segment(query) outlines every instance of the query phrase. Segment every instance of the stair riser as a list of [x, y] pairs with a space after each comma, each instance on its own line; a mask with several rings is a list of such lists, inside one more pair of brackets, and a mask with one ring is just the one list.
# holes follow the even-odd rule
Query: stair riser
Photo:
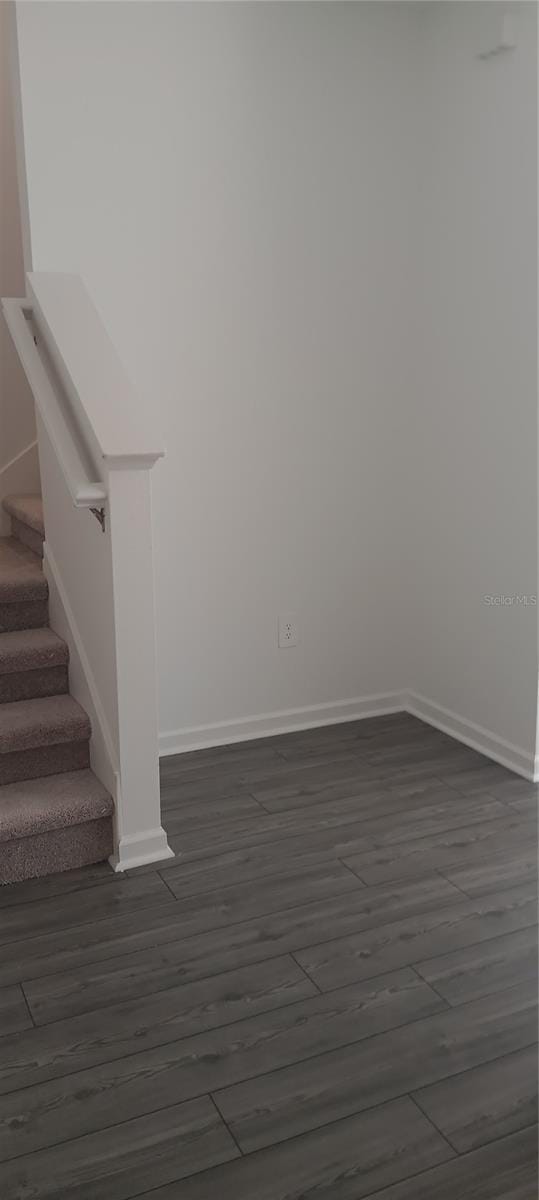
[[89, 768], [89, 741], [80, 742], [68, 742], [8, 753], [0, 755], [0, 785], [76, 770]]
[[0, 675], [0, 704], [63, 694], [68, 693], [68, 671], [66, 666], [56, 666], [48, 668], [36, 669]]
[[42, 600], [0, 603], [0, 632], [8, 632], [34, 628], [40, 628], [48, 625], [48, 602], [46, 598]]
[[11, 523], [12, 536], [17, 538], [20, 542], [31, 550], [40, 557], [43, 557], [43, 548], [44, 538], [36, 531], [16, 518], [12, 516]]
[[104, 818], [3, 843], [0, 858], [0, 884], [6, 884], [86, 866], [105, 860], [113, 853], [112, 818]]

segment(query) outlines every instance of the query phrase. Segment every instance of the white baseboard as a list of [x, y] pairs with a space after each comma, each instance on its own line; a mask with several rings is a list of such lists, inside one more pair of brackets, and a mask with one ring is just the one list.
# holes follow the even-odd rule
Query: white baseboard
[[488, 730], [412, 691], [397, 691], [339, 702], [280, 711], [228, 722], [223, 722], [162, 733], [159, 738], [160, 756], [164, 757], [169, 755], [261, 738], [403, 711], [415, 716], [531, 781], [539, 781], [539, 758]]
[[539, 758], [488, 730], [420, 695], [413, 692], [405, 692], [403, 698], [403, 706], [407, 712], [448, 734], [466, 745], [490, 758], [530, 781], [539, 780]]
[[119, 872], [175, 857], [174, 851], [169, 847], [166, 832], [161, 826], [136, 835], [120, 838], [117, 851], [108, 859], [115, 871]]
[[165, 756], [215, 746], [229, 744], [333, 724], [402, 711], [404, 707], [402, 693], [393, 692], [302, 708], [283, 710], [228, 722], [223, 722], [161, 733], [159, 739], [160, 755]]

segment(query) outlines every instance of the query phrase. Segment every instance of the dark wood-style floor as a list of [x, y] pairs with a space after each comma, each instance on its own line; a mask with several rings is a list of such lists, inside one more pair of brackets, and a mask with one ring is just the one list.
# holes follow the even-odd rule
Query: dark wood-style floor
[[164, 823], [181, 858], [119, 878], [103, 866], [4, 888], [0, 895], [0, 1200], [297, 1200], [536, 1200], [537, 1192], [537, 928], [537, 788], [410, 717], [401, 714], [163, 760]]

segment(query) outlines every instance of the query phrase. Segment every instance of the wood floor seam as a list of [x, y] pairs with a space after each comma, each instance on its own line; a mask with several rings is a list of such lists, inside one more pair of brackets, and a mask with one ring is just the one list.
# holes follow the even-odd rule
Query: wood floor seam
[[434, 1128], [439, 1135], [443, 1138], [452, 1154], [457, 1155], [459, 1152], [450, 1139], [436, 1123], [430, 1114], [423, 1109], [415, 1093], [411, 1092], [408, 1095], [410, 1099], [416, 1106], [424, 1117]]
[[24, 986], [22, 982], [19, 985], [28, 1013], [30, 1019], [32, 1024], [32, 1027], [37, 1028]]
[[342, 858], [339, 856], [338, 861], [340, 862], [350, 870], [356, 877], [359, 880], [363, 887], [367, 887], [369, 886], [365, 881], [353, 867]]
[[241, 1148], [234, 1134], [233, 1130], [231, 1130], [228, 1124], [222, 1115], [218, 1107], [212, 1094], [210, 1093], [206, 1093], [207, 1097], [214, 1107], [219, 1120], [224, 1124], [230, 1136], [236, 1147], [240, 1157], [244, 1157], [244, 1153]]
[[295, 954], [292, 950], [289, 955], [297, 965], [300, 970], [302, 971], [308, 981], [313, 985], [316, 990], [316, 992], [319, 996], [330, 994], [323, 992], [316, 982], [309, 974], [305, 967], [300, 964], [297, 959]]
[[172, 890], [168, 883], [166, 879], [166, 873], [160, 870], [156, 873], [158, 873], [159, 877], [163, 880], [171, 898], [172, 902], [178, 903], [178, 899]]
[[437, 995], [440, 1001], [448, 1011], [451, 1007], [445, 997], [443, 997], [434, 984], [430, 981], [425, 980], [418, 970], [416, 964], [412, 963], [411, 962], [410, 967], [414, 972], [418, 979], [422, 979], [427, 982], [432, 991]]

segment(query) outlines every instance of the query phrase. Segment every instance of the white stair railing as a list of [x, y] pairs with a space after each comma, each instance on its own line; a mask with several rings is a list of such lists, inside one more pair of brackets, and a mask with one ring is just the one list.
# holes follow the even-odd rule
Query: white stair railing
[[[74, 695], [89, 711], [92, 721], [91, 759], [93, 768], [115, 795], [115, 849], [112, 861], [118, 871], [172, 855], [160, 820], [157, 698], [150, 472], [163, 451], [155, 441], [152, 404], [144, 404], [136, 393], [80, 277], [41, 272], [28, 276], [29, 294], [27, 300], [4, 300], [2, 309], [35, 399], [46, 536], [44, 566], [49, 581], [51, 625], [68, 640], [71, 652], [70, 686]], [[87, 508], [99, 516], [101, 528], [87, 516]]]
[[46, 346], [39, 333], [32, 309], [27, 302], [14, 299], [4, 299], [2, 306], [6, 322], [34, 397], [38, 413], [54, 446], [60, 467], [73, 502], [78, 507], [96, 507], [104, 504], [107, 497], [103, 483], [92, 482], [91, 474], [81, 452], [80, 442], [70, 425], [68, 412], [62, 404], [48, 365]]

